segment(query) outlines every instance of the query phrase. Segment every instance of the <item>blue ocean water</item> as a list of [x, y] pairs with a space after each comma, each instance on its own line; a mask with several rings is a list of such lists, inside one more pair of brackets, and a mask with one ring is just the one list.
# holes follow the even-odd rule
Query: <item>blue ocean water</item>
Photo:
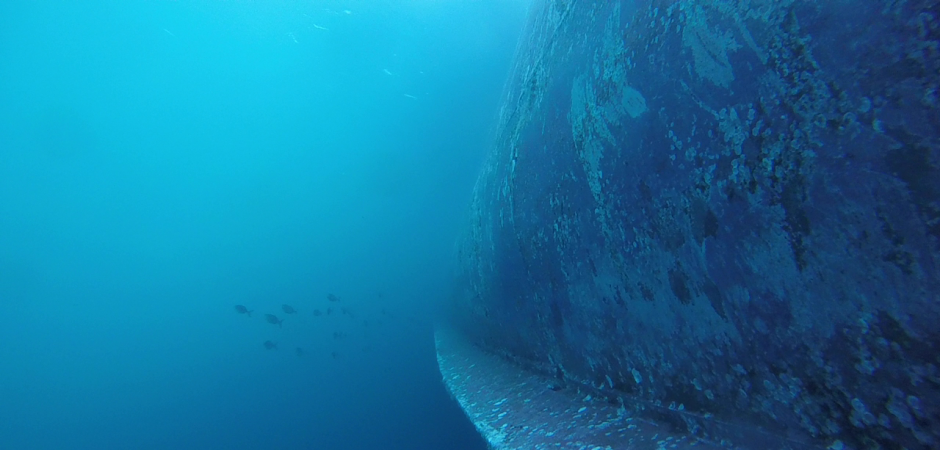
[[[473, 183], [494, 132], [494, 116], [526, 8], [523, 1], [108, 1], [82, 2], [13, 0], [0, 5], [0, 449], [482, 449], [484, 443], [440, 382], [431, 331], [433, 305], [446, 294], [455, 237], [464, 221]], [[283, 324], [267, 323], [265, 314], [274, 314]], [[250, 317], [235, 310], [237, 304], [253, 311]]]

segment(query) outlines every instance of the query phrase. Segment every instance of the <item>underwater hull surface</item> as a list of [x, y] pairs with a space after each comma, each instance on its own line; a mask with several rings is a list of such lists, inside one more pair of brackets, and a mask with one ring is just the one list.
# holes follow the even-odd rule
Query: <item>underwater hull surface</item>
[[[496, 145], [477, 182], [467, 232], [459, 247], [460, 272], [451, 305], [452, 325], [478, 351], [573, 390], [619, 404], [623, 416], [673, 425], [676, 430], [725, 446], [751, 446], [750, 432], [778, 437], [769, 448], [935, 448], [940, 446], [940, 300], [940, 174], [938, 93], [940, 10], [936, 1], [895, 2], [728, 0], [704, 1], [534, 1], [505, 95]], [[512, 427], [514, 412], [499, 419]]]
[[[509, 360], [477, 348], [451, 331], [437, 330], [435, 337], [438, 363], [445, 385], [493, 450], [539, 449], [580, 450], [641, 450], [672, 449], [720, 450], [722, 446], [686, 432], [686, 414], [675, 409], [656, 408], [656, 420], [633, 413], [623, 405], [616, 394], [592, 389], [593, 395], [578, 387], [567, 388], [551, 377], [520, 367]], [[758, 449], [779, 448], [779, 437], [752, 429], [737, 429], [738, 445]], [[788, 442], [787, 449], [811, 449], [815, 447], [796, 442]]]

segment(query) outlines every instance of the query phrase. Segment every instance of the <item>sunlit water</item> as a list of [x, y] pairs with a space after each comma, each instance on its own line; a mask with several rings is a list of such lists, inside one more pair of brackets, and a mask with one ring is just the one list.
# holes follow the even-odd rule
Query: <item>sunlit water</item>
[[[453, 248], [481, 160], [493, 138], [498, 101], [525, 11], [522, 2], [392, 1], [125, 1], [63, 2], [14, 0], [0, 6], [0, 449], [480, 449], [485, 445], [440, 383], [430, 334], [433, 305], [446, 294]], [[285, 320], [281, 326], [266, 322], [265, 313]], [[251, 317], [236, 312], [235, 304], [254, 311]], [[284, 303], [298, 311], [284, 314]]]

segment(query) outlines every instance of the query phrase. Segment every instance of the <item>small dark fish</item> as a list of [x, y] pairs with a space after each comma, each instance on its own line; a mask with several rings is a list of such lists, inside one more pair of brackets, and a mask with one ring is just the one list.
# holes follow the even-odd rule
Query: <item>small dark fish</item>
[[300, 347], [296, 347], [298, 348], [295, 348], [295, 352], [296, 356], [301, 357], [304, 355], [304, 351]]
[[271, 314], [265, 314], [265, 318], [268, 323], [275, 324], [282, 327], [283, 319], [280, 319], [276, 316]]
[[339, 359], [339, 355], [340, 356], [338, 352], [333, 351], [332, 353], [331, 351], [331, 355], [334, 360], [337, 359]]
[[249, 316], [250, 318], [253, 311], [252, 310], [248, 310], [246, 306], [240, 305], [235, 305], [235, 309], [237, 313], [241, 314], [245, 314]]
[[286, 304], [282, 304], [282, 310], [287, 314], [293, 314], [297, 313], [297, 310], [291, 306]]
[[340, 298], [335, 295], [331, 293], [327, 295], [327, 299], [331, 302], [339, 302], [340, 300]]
[[333, 309], [331, 308], [327, 308], [326, 310], [326, 314], [329, 315], [331, 315], [333, 313]]
[[335, 340], [344, 338], [345, 336], [345, 334], [341, 332], [334, 332], [333, 335], [333, 337]]
[[351, 312], [350, 310], [345, 307], [341, 307], [340, 309], [342, 314], [346, 315], [353, 319], [356, 318], [356, 315]]
[[314, 316], [319, 316], [323, 313], [318, 309], [315, 309], [314, 312]]
[[264, 348], [267, 350], [276, 350], [277, 348], [277, 343], [269, 340], [263, 343]]

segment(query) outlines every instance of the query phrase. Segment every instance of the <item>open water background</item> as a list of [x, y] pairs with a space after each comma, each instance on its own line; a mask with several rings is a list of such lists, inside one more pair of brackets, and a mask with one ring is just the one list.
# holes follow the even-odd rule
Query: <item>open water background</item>
[[[472, 186], [493, 134], [499, 98], [526, 9], [521, 1], [154, 1], [102, 0], [90, 2], [13, 0], [0, 6], [0, 449], [482, 449], [485, 445], [442, 386], [434, 357], [430, 320], [435, 303], [446, 295], [455, 240], [463, 223]], [[265, 312], [284, 319], [282, 327], [265, 322]], [[237, 303], [254, 311], [251, 318], [234, 312]], [[281, 304], [293, 305], [298, 314], [283, 314]], [[264, 350], [267, 340], [277, 343], [277, 350]]]

